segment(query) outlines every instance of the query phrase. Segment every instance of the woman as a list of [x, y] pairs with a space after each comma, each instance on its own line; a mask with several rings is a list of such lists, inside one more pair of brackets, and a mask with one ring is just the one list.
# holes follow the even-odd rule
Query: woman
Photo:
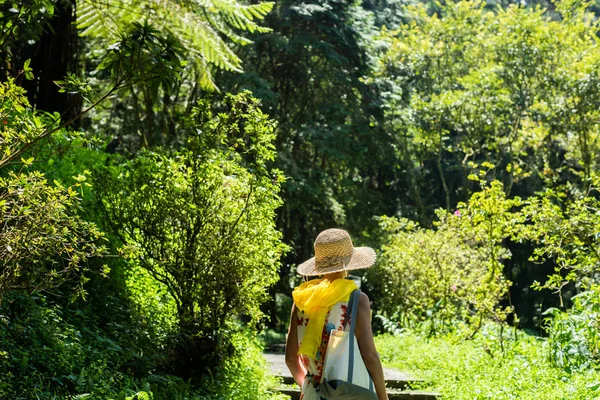
[[[345, 279], [349, 270], [368, 268], [374, 263], [376, 256], [374, 251], [368, 247], [354, 248], [350, 236], [346, 231], [338, 229], [329, 229], [320, 233], [314, 243], [315, 256], [298, 267], [298, 272], [304, 276], [313, 276], [322, 275], [323, 279], [307, 281], [293, 290], [294, 303], [292, 310], [286, 345], [286, 363], [295, 381], [302, 389], [301, 400], [318, 400], [325, 399], [318, 393], [329, 337], [332, 330], [343, 330], [348, 316], [346, 312], [350, 295], [357, 287], [353, 281]], [[370, 305], [368, 296], [361, 292], [357, 314], [355, 334], [362, 358], [373, 381], [379, 400], [388, 400], [382, 366], [374, 344], [370, 320]]]

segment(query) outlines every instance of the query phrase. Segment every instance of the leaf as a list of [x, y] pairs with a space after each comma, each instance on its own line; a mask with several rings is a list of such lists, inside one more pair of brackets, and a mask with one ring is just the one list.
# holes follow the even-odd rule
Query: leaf
[[[268, 28], [258, 25], [254, 20], [262, 20], [274, 7], [273, 1], [248, 5], [240, 3], [236, 0], [216, 0], [206, 3], [184, 2], [169, 0], [159, 2], [114, 0], [100, 2], [79, 0], [77, 23], [82, 35], [96, 37], [111, 41], [118, 38], [118, 32], [123, 31], [142, 20], [155, 25], [161, 30], [167, 30], [173, 33], [177, 41], [185, 44], [187, 55], [197, 71], [200, 71], [200, 82], [203, 87], [211, 89], [217, 88], [212, 80], [211, 65], [224, 70], [241, 72], [241, 60], [229, 46], [228, 40], [240, 44], [247, 44], [251, 41], [235, 32], [234, 29], [249, 32], [270, 32]], [[118, 45], [111, 50], [118, 50]], [[106, 67], [104, 62], [101, 67]]]
[[27, 59], [24, 63], [23, 70], [26, 79], [29, 80], [33, 80], [34, 78], [33, 70], [30, 66], [31, 59]]
[[551, 307], [544, 311], [541, 315], [548, 315], [555, 316], [561, 314], [562, 312], [561, 310], [557, 308]]
[[600, 389], [600, 382], [594, 382], [596, 383], [591, 383], [585, 386], [589, 389], [595, 391], [599, 389]]

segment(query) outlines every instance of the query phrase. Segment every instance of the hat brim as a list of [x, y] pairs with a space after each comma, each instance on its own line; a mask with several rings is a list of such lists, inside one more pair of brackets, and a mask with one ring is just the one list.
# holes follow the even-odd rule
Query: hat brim
[[307, 276], [314, 276], [337, 272], [347, 270], [351, 270], [364, 269], [368, 268], [374, 264], [376, 260], [376, 253], [371, 247], [355, 247], [350, 259], [350, 260], [346, 266], [340, 265], [332, 267], [320, 268], [316, 265], [315, 257], [313, 257], [298, 266], [297, 271], [300, 275]]

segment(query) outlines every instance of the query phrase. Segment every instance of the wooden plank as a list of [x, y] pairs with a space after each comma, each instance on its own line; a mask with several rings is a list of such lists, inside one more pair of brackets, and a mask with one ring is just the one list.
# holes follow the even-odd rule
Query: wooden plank
[[[410, 391], [388, 390], [388, 395], [390, 400], [439, 400], [440, 396], [438, 393], [431, 392], [417, 391]], [[291, 400], [298, 400], [300, 397], [300, 390], [297, 388], [291, 388], [286, 388], [277, 389], [278, 391], [291, 397]]]

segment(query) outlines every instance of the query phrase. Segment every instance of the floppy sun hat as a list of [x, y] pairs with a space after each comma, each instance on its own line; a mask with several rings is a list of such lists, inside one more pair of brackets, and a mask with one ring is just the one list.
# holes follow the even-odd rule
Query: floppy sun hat
[[329, 229], [320, 233], [317, 237], [314, 243], [314, 247], [315, 257], [308, 260], [298, 266], [297, 271], [300, 275], [307, 276], [313, 276], [327, 274], [347, 270], [363, 269], [372, 266], [376, 259], [376, 253], [372, 248], [366, 247], [354, 247], [349, 234], [345, 230], [339, 229]]

